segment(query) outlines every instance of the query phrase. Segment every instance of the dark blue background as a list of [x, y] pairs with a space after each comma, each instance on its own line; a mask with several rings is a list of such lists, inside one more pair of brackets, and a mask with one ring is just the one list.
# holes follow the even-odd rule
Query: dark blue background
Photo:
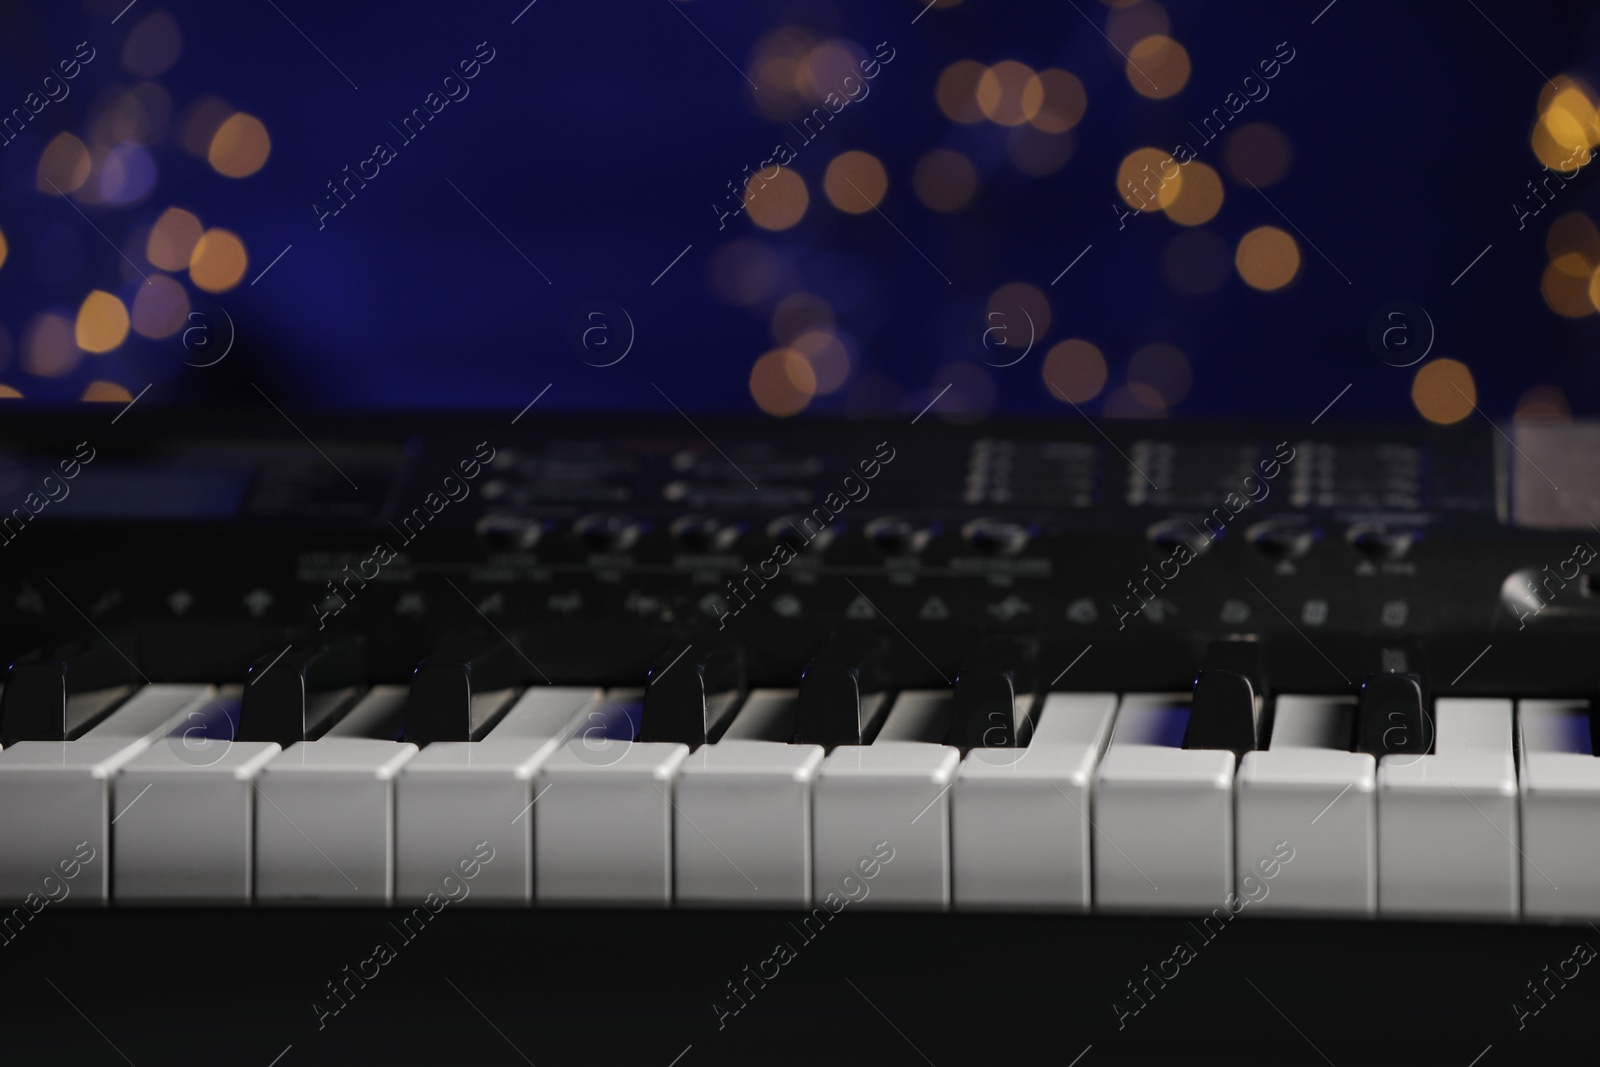
[[[5, 4], [0, 42], [0, 107], [10, 108], [85, 37], [101, 50], [65, 103], [49, 107], [22, 138], [0, 149], [0, 224], [12, 251], [0, 274], [0, 323], [15, 337], [40, 309], [72, 311], [92, 287], [133, 298], [117, 257], [66, 203], [32, 189], [39, 152], [61, 128], [81, 133], [95, 93], [137, 81], [116, 63], [126, 34], [157, 9], [173, 12], [185, 35], [183, 58], [159, 79], [179, 105], [210, 92], [265, 121], [274, 149], [261, 173], [231, 181], [171, 144], [154, 149], [161, 176], [153, 196], [132, 208], [84, 210], [119, 245], [174, 203], [241, 235], [251, 255], [245, 283], [215, 299], [238, 323], [238, 348], [219, 368], [186, 369], [172, 343], [137, 339], [56, 381], [0, 370], [32, 403], [74, 401], [92, 376], [153, 388], [148, 403], [262, 403], [251, 382], [287, 407], [520, 407], [551, 383], [541, 406], [667, 412], [663, 392], [688, 411], [750, 412], [749, 367], [771, 345], [766, 318], [715, 298], [708, 268], [719, 246], [738, 237], [764, 241], [792, 264], [804, 288], [829, 298], [856, 345], [856, 373], [892, 377], [903, 394], [877, 406], [916, 411], [944, 385], [935, 372], [953, 359], [978, 362], [972, 339], [991, 291], [1024, 280], [1049, 293], [1055, 322], [1026, 361], [989, 374], [999, 412], [1074, 414], [1048, 393], [1038, 370], [1048, 345], [1072, 335], [1094, 341], [1111, 363], [1111, 383], [1086, 410], [1094, 415], [1139, 345], [1162, 339], [1188, 354], [1195, 385], [1173, 416], [1309, 416], [1354, 382], [1329, 417], [1417, 417], [1408, 395], [1413, 371], [1384, 366], [1365, 345], [1366, 320], [1381, 303], [1402, 298], [1425, 306], [1439, 330], [1434, 352], [1470, 365], [1486, 412], [1507, 417], [1530, 386], [1557, 384], [1579, 412], [1600, 408], [1595, 349], [1600, 321], [1559, 319], [1539, 296], [1546, 229], [1565, 211], [1596, 206], [1589, 169], [1522, 233], [1511, 206], [1541, 169], [1528, 144], [1543, 76], [1583, 72], [1600, 45], [1596, 8], [1578, 3], [1406, 3], [1340, 0], [1311, 25], [1327, 0], [1249, 3], [1172, 0], [1164, 5], [1194, 67], [1186, 89], [1164, 102], [1137, 96], [1102, 33], [1105, 5], [973, 0], [920, 17], [916, 0], [846, 3], [727, 0], [540, 0], [511, 25], [525, 1], [388, 4], [140, 1], [113, 26], [120, 2]], [[1302, 272], [1287, 290], [1260, 294], [1232, 276], [1214, 296], [1178, 296], [1161, 275], [1161, 252], [1180, 229], [1161, 216], [1135, 219], [1120, 233], [1112, 207], [1117, 163], [1140, 145], [1172, 146], [1285, 39], [1297, 56], [1239, 121], [1270, 121], [1291, 140], [1295, 166], [1270, 195], [1350, 281], [1301, 240]], [[847, 108], [795, 161], [813, 196], [801, 225], [772, 235], [739, 218], [720, 233], [710, 203], [792, 131], [758, 114], [742, 76], [694, 26], [743, 68], [757, 39], [785, 23], [896, 50], [866, 99]], [[952, 124], [934, 103], [938, 73], [961, 58], [1066, 67], [1083, 81], [1089, 101], [1071, 162], [1051, 176], [1030, 179], [1007, 162], [1002, 126]], [[311, 206], [344, 164], [353, 166], [485, 39], [496, 59], [321, 233]], [[932, 213], [910, 191], [915, 160], [940, 144], [966, 152], [983, 172], [978, 199], [954, 216]], [[573, 314], [596, 299], [626, 307], [639, 336], [628, 359], [604, 370], [583, 364], [568, 339]], [[873, 152], [890, 172], [883, 214], [843, 215], [820, 188], [826, 163], [847, 148]], [[1250, 228], [1284, 221], [1260, 196], [1229, 181], [1223, 210], [1208, 226], [1232, 245]], [[40, 242], [81, 241], [82, 268], [70, 283], [41, 286], [29, 274]], [[552, 281], [548, 285], [446, 182], [453, 181]], [[874, 410], [846, 388], [808, 411]], [[1089, 243], [1095, 247], [1057, 286], [1049, 283]], [[294, 247], [256, 286], [248, 282], [288, 244]], [[1494, 247], [1455, 287], [1449, 283], [1489, 243]], [[656, 286], [650, 282], [689, 243], [694, 246]], [[360, 86], [353, 88], [284, 16]], [[1199, 158], [1222, 169], [1219, 144]]]

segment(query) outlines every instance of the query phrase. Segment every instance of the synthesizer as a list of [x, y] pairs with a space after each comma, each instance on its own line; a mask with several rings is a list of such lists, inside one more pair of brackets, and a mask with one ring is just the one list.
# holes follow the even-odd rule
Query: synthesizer
[[[1235, 1062], [1238, 1011], [1271, 1029], [1275, 1062], [1468, 1062], [1486, 1046], [1565, 1049], [1559, 982], [1576, 983], [1600, 908], [1600, 768], [1590, 716], [1600, 677], [1593, 424], [1378, 426], [816, 422], [783, 433], [737, 420], [635, 420], [619, 431], [574, 418], [304, 416], [287, 423], [193, 413], [93, 419], [78, 414], [14, 416], [0, 470], [0, 643], [0, 950], [61, 986], [132, 1053], [154, 1000], [90, 959], [137, 959], [147, 982], [189, 985], [201, 966], [220, 990], [186, 1028], [200, 1060], [260, 1044], [260, 1061], [347, 1062], [352, 1046], [399, 1061], [462, 1055], [447, 1033], [404, 1026], [411, 1015], [453, 1013], [534, 1061], [816, 1062], [794, 1027], [875, 1034], [906, 1062], [994, 1063], [992, 1028], [943, 1027], [949, 1008], [993, 1002], [992, 970], [1017, 978], [1002, 998], [1020, 1017], [1061, 1017], [1060, 1033], [1023, 1026], [998, 1058], [1021, 1062]], [[13, 1048], [44, 1048], [79, 1019], [51, 990], [17, 989]], [[1380, 1001], [1418, 1022], [1383, 1040], [1342, 1022]], [[617, 980], [650, 994], [626, 1007]]]
[[744, 423], [635, 422], [619, 435], [567, 420], [315, 419], [301, 428], [186, 418], [155, 442], [108, 424], [19, 418], [2, 474], [16, 506], [0, 519], [8, 661], [0, 718], [0, 898], [39, 900], [39, 872], [89, 863], [71, 899], [115, 904], [418, 906], [447, 899], [438, 872], [471, 867], [475, 904], [810, 910], [844, 906], [874, 872], [863, 909], [1115, 911], [1574, 921], [1600, 916], [1600, 772], [1589, 715], [1599, 684], [1593, 476], [1571, 460], [1596, 434], [1585, 424], [1445, 428], [1096, 426], [817, 424], [777, 438]]

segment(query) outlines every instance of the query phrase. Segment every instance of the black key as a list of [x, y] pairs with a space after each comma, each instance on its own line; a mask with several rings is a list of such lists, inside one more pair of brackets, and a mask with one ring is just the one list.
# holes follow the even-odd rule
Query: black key
[[718, 741], [748, 692], [746, 658], [741, 645], [712, 646], [702, 637], [698, 642], [676, 642], [650, 668], [644, 699], [638, 740], [679, 742], [694, 746]]
[[1264, 705], [1259, 643], [1251, 640], [1218, 640], [1210, 644], [1196, 676], [1184, 748], [1230, 750], [1238, 754], [1258, 749], [1264, 740], [1261, 710]]
[[886, 635], [869, 631], [845, 630], [833, 633], [806, 667], [799, 689], [799, 703], [794, 742], [827, 746], [868, 744], [876, 734], [888, 707], [887, 692], [889, 681], [886, 665], [890, 645]]
[[414, 670], [404, 717], [406, 742], [420, 744], [443, 740], [478, 741], [511, 706], [515, 694], [509, 691], [532, 680], [535, 670], [519, 649], [499, 634], [472, 634], [449, 637]]
[[110, 712], [134, 691], [139, 674], [119, 649], [133, 649], [131, 638], [123, 637], [116, 646], [103, 642], [70, 644], [34, 651], [11, 664], [0, 704], [0, 745], [8, 746], [22, 740], [66, 741], [74, 739]]
[[1397, 753], [1423, 754], [1431, 751], [1434, 733], [1426, 684], [1421, 674], [1388, 670], [1369, 674], [1361, 685], [1357, 740], [1359, 749], [1378, 755]]
[[[1037, 643], [1030, 638], [1000, 637], [982, 641], [961, 665], [955, 680], [950, 722], [942, 743], [966, 749], [1025, 746], [1031, 731], [1032, 700], [1037, 690]], [[1017, 723], [1016, 707], [1019, 697], [1026, 705], [1023, 723]]]
[[262, 655], [249, 667], [243, 692], [238, 738], [245, 741], [272, 741], [284, 746], [321, 737], [357, 700], [365, 680], [364, 646], [359, 636], [353, 635], [323, 643], [309, 642], [291, 645]]

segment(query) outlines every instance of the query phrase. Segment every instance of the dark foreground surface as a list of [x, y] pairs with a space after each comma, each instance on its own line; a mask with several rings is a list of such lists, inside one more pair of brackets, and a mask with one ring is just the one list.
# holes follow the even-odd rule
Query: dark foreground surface
[[[1592, 1010], [1600, 979], [1584, 962], [1600, 939], [1594, 928], [1290, 921], [1244, 917], [1213, 933], [1179, 918], [874, 914], [847, 909], [818, 930], [782, 913], [735, 914], [477, 910], [457, 905], [402, 930], [402, 912], [295, 910], [78, 910], [51, 905], [0, 946], [0, 1043], [7, 1063], [139, 1064], [579, 1064], [996, 1064], [1447, 1064], [1568, 1063], [1592, 1056]], [[728, 982], [738, 982], [745, 1006], [728, 994]], [[1128, 991], [1138, 982], [1145, 1007]]]

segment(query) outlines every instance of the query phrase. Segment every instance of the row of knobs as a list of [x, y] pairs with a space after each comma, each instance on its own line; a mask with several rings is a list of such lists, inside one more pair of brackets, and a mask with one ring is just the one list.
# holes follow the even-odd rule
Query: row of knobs
[[[1264, 555], [1274, 560], [1294, 560], [1306, 555], [1322, 537], [1322, 529], [1304, 523], [1270, 520], [1253, 525], [1244, 531], [1244, 538]], [[1415, 527], [1361, 522], [1345, 530], [1345, 541], [1362, 556], [1373, 562], [1396, 561], [1405, 556], [1420, 538], [1420, 532]], [[1172, 519], [1154, 524], [1148, 531], [1148, 538], [1166, 551], [1183, 544], [1197, 555], [1207, 550], [1213, 542], [1212, 532], [1188, 520]]]
[[[639, 522], [619, 513], [600, 513], [582, 517], [573, 524], [572, 533], [583, 546], [594, 552], [623, 552], [631, 548], [643, 529]], [[725, 521], [709, 515], [688, 515], [674, 521], [669, 528], [673, 538], [683, 550], [700, 553], [729, 550], [743, 532], [742, 524]], [[881, 517], [868, 522], [863, 531], [869, 542], [885, 555], [917, 554], [925, 549], [938, 530], [931, 524], [895, 517]], [[546, 532], [545, 522], [533, 517], [492, 512], [477, 523], [479, 537], [492, 548], [503, 551], [524, 551], [532, 549]], [[981, 554], [1010, 555], [1020, 551], [1030, 538], [1030, 528], [1024, 524], [992, 519], [975, 519], [963, 525], [960, 532], [969, 546]], [[767, 536], [797, 549], [807, 544], [823, 549], [833, 538], [834, 530], [806, 525], [804, 517], [774, 519], [767, 527]]]

